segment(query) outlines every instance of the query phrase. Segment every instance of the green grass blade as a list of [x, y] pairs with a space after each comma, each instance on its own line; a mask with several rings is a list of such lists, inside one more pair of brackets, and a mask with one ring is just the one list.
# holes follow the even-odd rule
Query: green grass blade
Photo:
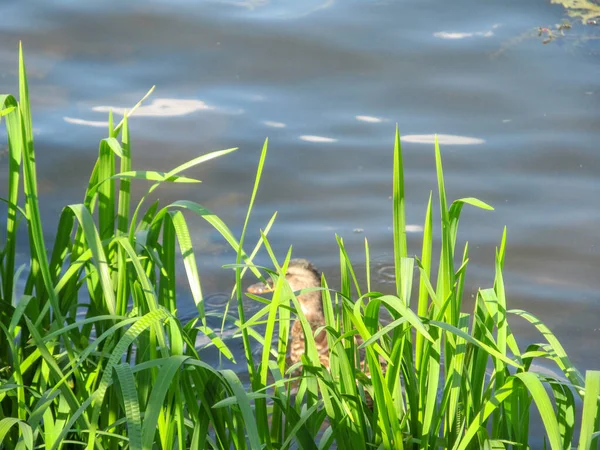
[[231, 390], [237, 399], [237, 402], [241, 411], [243, 422], [247, 430], [249, 440], [251, 449], [257, 449], [262, 448], [257, 424], [249, 401], [247, 392], [237, 376], [230, 370], [223, 370], [222, 375], [228, 384]]
[[189, 357], [187, 356], [180, 355], [173, 356], [163, 361], [163, 365], [160, 369], [151, 393], [145, 413], [142, 428], [142, 448], [149, 449], [153, 447], [155, 436], [157, 432], [157, 426], [159, 421], [159, 417], [163, 411], [163, 405], [167, 393], [169, 389], [177, 389], [173, 385], [173, 381], [176, 377], [176, 375], [180, 368]]
[[[241, 251], [243, 259], [247, 260], [248, 258], [231, 231], [223, 221], [211, 211], [204, 207], [194, 202], [188, 201], [177, 201], [170, 204], [167, 208], [181, 208], [189, 210], [200, 216], [214, 227], [225, 239], [236, 252]], [[260, 274], [256, 268], [249, 266], [255, 275], [259, 276]], [[161, 213], [159, 213], [155, 218], [159, 218]]]
[[377, 298], [378, 300], [390, 306], [390, 308], [398, 313], [407, 319], [410, 324], [426, 339], [432, 342], [434, 341], [433, 339], [417, 315], [410, 309], [406, 306], [402, 300], [396, 297], [392, 296], [385, 295]]
[[397, 295], [401, 296], [402, 289], [401, 284], [402, 277], [400, 267], [401, 259], [408, 256], [406, 237], [405, 196], [404, 173], [402, 151], [398, 126], [396, 126], [396, 131], [394, 145], [393, 184], [393, 225], [394, 247], [396, 290]]
[[[127, 179], [121, 179], [119, 185], [118, 215], [117, 224], [117, 228], [121, 234], [125, 234], [127, 231], [127, 226], [129, 222], [130, 206], [130, 198], [131, 182]], [[129, 131], [128, 122], [125, 117], [124, 120], [122, 134], [122, 143], [119, 147], [118, 142], [116, 146], [109, 143], [109, 146], [115, 151], [113, 146], [117, 147], [121, 150], [120, 161], [120, 173], [126, 173], [130, 171], [132, 163], [131, 156], [130, 138]]]
[[[431, 271], [432, 241], [432, 193], [430, 192], [429, 198], [426, 211], [423, 232], [422, 252], [420, 262], [420, 267], [429, 279]], [[420, 317], [426, 317], [428, 308], [428, 291], [423, 277], [420, 277], [419, 286], [419, 291], [417, 313]], [[423, 343], [421, 338], [417, 338], [417, 360], [418, 362]]]
[[534, 373], [522, 372], [515, 375], [528, 389], [537, 407], [542, 419], [550, 444], [552, 450], [558, 450], [563, 448], [559, 427], [555, 412], [549, 397], [542, 383]]
[[[163, 178], [167, 180], [186, 170], [202, 163], [218, 157], [223, 156], [238, 149], [236, 148], [229, 148], [231, 149], [222, 150], [209, 153], [195, 158], [181, 165], [176, 167], [165, 174]], [[131, 223], [130, 231], [129, 233], [131, 238], [133, 237], [135, 228], [137, 223], [137, 218], [144, 202], [164, 181], [159, 181], [151, 186], [148, 191], [139, 202], [134, 212]]]
[[[30, 228], [30, 237], [33, 249], [32, 256], [32, 274], [39, 270], [45, 289], [55, 314], [60, 324], [64, 322], [57, 295], [54, 289], [48, 261], [39, 207], [33, 135], [33, 130], [30, 107], [27, 78], [22, 49], [20, 45], [19, 54], [19, 82], [21, 121], [21, 133], [23, 145], [23, 157], [24, 189], [26, 197], [26, 211]], [[41, 291], [38, 295], [42, 296]]]
[[204, 301], [202, 293], [200, 278], [197, 267], [191, 238], [187, 224], [183, 215], [180, 211], [176, 211], [171, 214], [172, 223], [177, 237], [187, 276], [193, 299], [201, 319], [202, 323], [206, 326], [206, 320], [204, 308]]
[[[436, 134], [435, 141], [435, 156], [438, 185], [441, 225], [441, 248], [440, 261], [438, 273], [437, 294], [442, 299], [448, 298], [454, 284], [453, 250], [449, 214], [446, 196], [441, 154], [438, 139]], [[452, 305], [448, 319], [449, 324], [456, 326], [458, 319], [458, 310]]]
[[[8, 170], [8, 188], [6, 200], [8, 206], [6, 228], [6, 241], [2, 250], [3, 255], [2, 262], [2, 269], [6, 275], [14, 273], [15, 269], [16, 241], [20, 169], [22, 158], [23, 149], [20, 112], [16, 100], [11, 96], [0, 96], [0, 107], [6, 115], [6, 128], [8, 140], [9, 163]], [[3, 299], [9, 299], [13, 298], [13, 276], [4, 276], [2, 285]]]
[[556, 337], [547, 326], [542, 323], [537, 317], [523, 310], [509, 310], [508, 313], [516, 315], [523, 318], [533, 324], [544, 337], [554, 351], [554, 356], [552, 358], [558, 365], [565, 375], [575, 387], [584, 387], [584, 378], [571, 362], [562, 346]]
[[116, 314], [116, 302], [111, 277], [109, 270], [108, 261], [101, 242], [100, 236], [95, 226], [93, 218], [88, 209], [81, 204], [68, 206], [78, 220], [84, 234], [87, 247], [91, 250], [95, 266], [100, 277], [100, 281], [103, 288], [103, 297], [105, 301], [107, 312], [112, 315]]
[[514, 367], [521, 368], [520, 364], [517, 363], [508, 358], [507, 356], [501, 353], [496, 349], [474, 338], [462, 330], [451, 325], [447, 323], [433, 320], [429, 322], [429, 324], [438, 327], [459, 337], [474, 345], [479, 347], [483, 349], [490, 354], [497, 358], [501, 360], [505, 363]]
[[598, 447], [598, 433], [597, 432], [600, 428], [600, 405], [599, 401], [600, 395], [600, 371], [586, 371], [585, 388], [585, 394], [582, 415], [580, 438], [578, 450], [591, 450]]
[[514, 383], [515, 378], [509, 377], [504, 386], [497, 390], [494, 397], [490, 401], [485, 403], [483, 408], [473, 419], [461, 439], [456, 441], [453, 450], [465, 450], [470, 447], [472, 447], [471, 442], [479, 430], [481, 426], [485, 421], [515, 390]]
[[368, 241], [366, 237], [365, 238], [364, 242], [365, 244], [365, 271], [367, 288], [367, 292], [371, 292], [371, 277], [370, 258], [370, 254]]
[[142, 450], [142, 425], [138, 395], [135, 382], [131, 368], [128, 364], [120, 364], [115, 367], [115, 372], [119, 381], [127, 422], [128, 431], [129, 445], [132, 450]]
[[113, 130], [112, 123], [112, 111], [110, 114], [110, 122], [109, 129], [111, 136], [114, 135], [116, 136], [124, 125], [127, 120], [127, 118], [134, 114], [138, 107], [154, 92], [155, 86], [152, 86], [146, 94], [144, 95], [140, 101], [138, 101], [134, 107], [126, 113], [120, 123]]
[[[263, 348], [260, 369], [260, 379], [261, 385], [265, 386], [267, 383], [267, 377], [269, 366], [268, 362], [271, 349], [271, 343], [274, 335], [275, 325], [280, 304], [286, 299], [287, 292], [284, 292], [283, 286], [285, 282], [285, 277], [279, 276], [277, 279], [271, 302], [269, 306], [269, 311], [264, 335], [265, 337], [265, 345]], [[291, 256], [291, 248], [288, 253], [281, 269], [282, 273], [286, 273], [289, 260]]]
[[[91, 397], [93, 408], [92, 417], [90, 421], [88, 441], [88, 448], [93, 448], [95, 442], [99, 419], [107, 390], [112, 383], [112, 370], [121, 360], [123, 355], [127, 349], [138, 337], [142, 332], [151, 327], [155, 329], [160, 327], [159, 323], [169, 317], [168, 314], [164, 309], [155, 309], [137, 320], [127, 331], [115, 346], [107, 362], [98, 387]], [[164, 339], [160, 344], [162, 349], [167, 349]]]
[[340, 253], [344, 259], [344, 264], [347, 271], [350, 276], [350, 279], [353, 283], [358, 297], [361, 297], [362, 295], [361, 289], [350, 259], [344, 246], [343, 239], [336, 235], [336, 239], [338, 243], [338, 246], [340, 250]]
[[[109, 239], [114, 233], [115, 219], [115, 210], [116, 190], [115, 180], [112, 178], [115, 173], [115, 155], [106, 140], [102, 140], [100, 144], [98, 162], [98, 179], [99, 183], [98, 192], [99, 203], [98, 214], [98, 228], [100, 239], [103, 240]], [[112, 257], [109, 264], [113, 264]]]
[[0, 420], [0, 442], [3, 442], [6, 435], [13, 426], [16, 425], [19, 427], [24, 444], [26, 448], [32, 450], [33, 448], [33, 434], [30, 425], [23, 421], [16, 418], [6, 417]]

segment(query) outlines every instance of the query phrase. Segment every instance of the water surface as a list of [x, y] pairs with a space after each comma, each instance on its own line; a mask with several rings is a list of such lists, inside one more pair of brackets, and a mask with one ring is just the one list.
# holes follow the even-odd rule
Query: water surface
[[[449, 200], [473, 195], [496, 207], [493, 212], [465, 208], [458, 243], [470, 242], [469, 295], [493, 283], [495, 246], [499, 244], [504, 224], [509, 228], [505, 278], [509, 307], [530, 310], [554, 330], [580, 369], [600, 369], [600, 232], [600, 152], [600, 66], [599, 29], [574, 22], [566, 37], [544, 45], [536, 33], [537, 26], [551, 27], [565, 19], [565, 10], [544, 0], [495, 2], [422, 0], [396, 1], [171, 1], [52, 1], [0, 3], [0, 93], [17, 92], [17, 42], [23, 40], [29, 72], [44, 223], [50, 240], [62, 206], [81, 201], [110, 107], [118, 113], [136, 103], [153, 84], [158, 88], [131, 124], [136, 168], [166, 170], [208, 151], [238, 146], [240, 151], [189, 172], [204, 181], [201, 186], [174, 186], [161, 190], [161, 201], [189, 198], [211, 208], [238, 234], [244, 219], [263, 139], [270, 138], [265, 174], [251, 221], [249, 242], [255, 242], [274, 210], [280, 212], [269, 238], [280, 259], [292, 244], [295, 256], [311, 258], [336, 286], [338, 261], [335, 233], [341, 235], [359, 271], [363, 270], [363, 239], [369, 238], [377, 290], [391, 291], [392, 238], [391, 173], [394, 124], [407, 138], [404, 144], [410, 253], [420, 253], [419, 231], [430, 190], [436, 189], [432, 134], [440, 133]], [[234, 262], [234, 253], [204, 221], [190, 219], [204, 291], [216, 295], [208, 298], [209, 310], [221, 312], [234, 275], [220, 266]], [[528, 343], [542, 340], [522, 319], [513, 318], [512, 327]], [[182, 289], [180, 311], [185, 318], [195, 315], [191, 297]], [[2, 159], [0, 194], [6, 190], [7, 160]], [[137, 184], [135, 191], [140, 195], [146, 186]], [[265, 253], [256, 262], [269, 264]]]

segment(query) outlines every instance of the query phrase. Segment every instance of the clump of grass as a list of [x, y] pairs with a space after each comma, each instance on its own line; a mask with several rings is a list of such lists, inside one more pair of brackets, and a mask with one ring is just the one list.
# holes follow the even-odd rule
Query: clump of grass
[[[53, 246], [47, 249], [39, 209], [33, 137], [25, 68], [21, 53], [19, 102], [13, 96], [0, 97], [1, 114], [8, 130], [9, 157], [7, 230], [0, 261], [2, 284], [0, 350], [0, 439], [4, 448], [43, 446], [50, 449], [60, 448], [71, 441], [98, 447], [149, 448], [155, 443], [163, 447], [201, 442], [206, 446], [244, 447], [249, 428], [251, 445], [258, 444], [251, 406], [236, 374], [217, 370], [199, 359], [195, 344], [197, 333], [204, 333], [230, 360], [234, 357], [218, 335], [207, 326], [201, 284], [183, 209], [204, 218], [245, 258], [229, 228], [211, 211], [192, 201], [181, 201], [162, 206], [157, 202], [148, 204], [147, 197], [164, 183], [195, 183], [199, 181], [180, 175], [184, 170], [236, 150], [230, 149], [202, 155], [165, 173], [133, 170], [127, 115], [117, 126], [109, 117], [109, 136], [101, 141], [97, 159], [82, 203], [63, 208]], [[175, 264], [178, 246], [182, 256], [190, 289], [198, 311], [198, 319], [184, 325], [176, 317]], [[30, 261], [24, 292], [16, 292], [16, 278], [25, 271], [16, 269], [16, 239], [19, 221], [25, 221], [29, 237]], [[131, 205], [130, 184], [137, 179], [152, 182], [148, 192], [136, 205]], [[235, 408], [212, 409], [215, 402], [235, 394], [243, 395]], [[24, 206], [20, 206], [19, 189], [25, 190]]]
[[[181, 175], [184, 170], [236, 150], [230, 149], [203, 155], [168, 172], [134, 171], [127, 115], [117, 126], [110, 115], [108, 137], [102, 141], [83, 203], [64, 207], [51, 249], [46, 247], [39, 209], [31, 115], [23, 57], [21, 52], [19, 98], [0, 96], [0, 117], [6, 121], [9, 150], [6, 230], [0, 257], [0, 448], [65, 448], [76, 444], [90, 448], [323, 449], [411, 448], [416, 449], [527, 448], [530, 440], [529, 418], [532, 407], [539, 409], [550, 449], [570, 448], [578, 431], [579, 449], [598, 448], [600, 372], [589, 371], [584, 378], [571, 363], [557, 339], [538, 319], [523, 311], [507, 310], [502, 272], [507, 233], [503, 234], [496, 256], [495, 285], [479, 291], [472, 314], [462, 312], [463, 288], [468, 266], [468, 248], [456, 249], [458, 223], [463, 205], [491, 208], [473, 197], [447, 203], [439, 145], [435, 145], [442, 237], [435, 284], [430, 278], [435, 267], [432, 252], [432, 197], [426, 208], [421, 257], [409, 257], [405, 229], [403, 165], [399, 136], [396, 131], [394, 158], [394, 229], [395, 293], [371, 292], [368, 244], [365, 240], [367, 286], [361, 286], [339, 236], [341, 289], [330, 290], [323, 276], [323, 298], [330, 352], [330, 371], [321, 367], [311, 330], [284, 276], [292, 249], [279, 265], [267, 238], [274, 214], [250, 254], [243, 251], [248, 220], [256, 195], [268, 146], [265, 141], [243, 230], [239, 240], [215, 214], [195, 202], [179, 201], [166, 205], [146, 202], [149, 195], [165, 183], [194, 183], [198, 181]], [[217, 330], [208, 328], [199, 276], [184, 211], [202, 216], [236, 250], [234, 299], [237, 306], [237, 318], [223, 310], [223, 319], [236, 321], [245, 355], [233, 355]], [[246, 317], [242, 291], [243, 276], [249, 270], [260, 276], [251, 259], [263, 246], [274, 262], [275, 293], [253, 317]], [[286, 366], [287, 338], [272, 342], [272, 336], [288, 337], [291, 316], [299, 316], [307, 342], [301, 378], [294, 380]], [[198, 334], [204, 334], [226, 359], [244, 358], [251, 384], [245, 387], [236, 373], [214, 367], [202, 359], [195, 345]], [[187, 280], [199, 317], [184, 325], [177, 317], [176, 262], [179, 252], [185, 266]], [[543, 342], [520, 348], [508, 324], [513, 315], [526, 319], [540, 331]], [[16, 238], [20, 221], [29, 235], [30, 263], [26, 269], [16, 266]], [[536, 357], [555, 361], [566, 380], [543, 375], [529, 369]], [[153, 181], [146, 195], [133, 205], [129, 185], [138, 180]], [[364, 376], [357, 355], [364, 353], [371, 377]], [[418, 287], [412, 283], [414, 266], [420, 273]], [[20, 276], [26, 277], [23, 293], [16, 286]], [[580, 416], [576, 409], [577, 397], [584, 397]], [[356, 349], [354, 334], [360, 334], [364, 342]], [[256, 344], [263, 348], [255, 361]], [[392, 320], [383, 320], [384, 309]]]

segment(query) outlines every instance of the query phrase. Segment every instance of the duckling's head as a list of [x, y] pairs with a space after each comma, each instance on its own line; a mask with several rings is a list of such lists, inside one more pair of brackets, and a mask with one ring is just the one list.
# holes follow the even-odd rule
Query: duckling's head
[[[291, 259], [288, 265], [288, 269], [286, 273], [286, 279], [294, 292], [304, 289], [321, 287], [321, 276], [319, 272], [312, 263], [305, 259]], [[302, 308], [304, 314], [309, 321], [323, 320], [323, 311], [321, 291], [309, 291], [301, 294], [297, 296]], [[260, 283], [255, 284], [247, 288], [247, 292], [255, 294], [261, 294], [273, 290], [272, 280], [269, 280], [268, 284]]]

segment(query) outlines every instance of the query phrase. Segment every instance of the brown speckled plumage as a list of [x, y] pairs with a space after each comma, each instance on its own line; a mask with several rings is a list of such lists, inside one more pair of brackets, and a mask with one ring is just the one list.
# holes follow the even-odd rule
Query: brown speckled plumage
[[[304, 289], [321, 287], [321, 274], [312, 263], [305, 259], [293, 259], [289, 262], [286, 277], [291, 289], [295, 292]], [[320, 291], [312, 291], [296, 295], [304, 314], [310, 324], [314, 334], [317, 329], [325, 324], [323, 309], [322, 296]], [[300, 320], [296, 320], [292, 325], [289, 360], [290, 365], [300, 361], [305, 351], [305, 340]], [[329, 352], [326, 332], [322, 331], [314, 337], [321, 362], [325, 367], [329, 367]], [[266, 292], [273, 287], [258, 283], [247, 288], [248, 292], [258, 294]]]
[[[289, 262], [286, 278], [291, 288], [294, 292], [304, 289], [321, 287], [321, 275], [314, 265], [305, 259], [294, 259]], [[325, 324], [321, 291], [316, 290], [297, 295], [304, 314], [311, 326], [314, 335], [317, 329]], [[291, 365], [298, 363], [305, 351], [305, 339], [300, 320], [295, 320], [291, 329], [291, 339], [288, 362]], [[326, 331], [322, 331], [314, 337], [320, 361], [324, 367], [329, 368], [329, 351]], [[272, 290], [272, 284], [266, 285], [262, 283], [258, 283], [249, 287], [246, 291], [256, 294], [261, 294]], [[360, 369], [369, 377], [369, 369], [365, 360], [365, 349], [360, 349]], [[371, 410], [373, 406], [373, 401], [370, 395], [366, 392], [366, 404]], [[364, 341], [360, 335], [355, 335], [355, 344], [359, 347]], [[380, 362], [385, 373], [387, 366], [386, 361], [380, 357]]]
[[[304, 289], [321, 287], [321, 274], [311, 262], [305, 259], [292, 259], [289, 263], [286, 278], [291, 288], [295, 292]], [[314, 335], [317, 329], [325, 324], [321, 291], [316, 290], [297, 295], [304, 314], [311, 326]], [[300, 320], [295, 320], [291, 329], [291, 340], [289, 348], [289, 365], [295, 364], [300, 361], [305, 351], [305, 339]], [[329, 351], [326, 331], [322, 331], [314, 337], [321, 364], [329, 369]], [[249, 293], [261, 294], [272, 290], [272, 286], [258, 283], [247, 288]], [[360, 352], [360, 368], [368, 374], [368, 367], [364, 361], [365, 352], [363, 348]], [[364, 341], [360, 335], [355, 335], [355, 345], [361, 345]], [[380, 358], [384, 371], [386, 361]]]

